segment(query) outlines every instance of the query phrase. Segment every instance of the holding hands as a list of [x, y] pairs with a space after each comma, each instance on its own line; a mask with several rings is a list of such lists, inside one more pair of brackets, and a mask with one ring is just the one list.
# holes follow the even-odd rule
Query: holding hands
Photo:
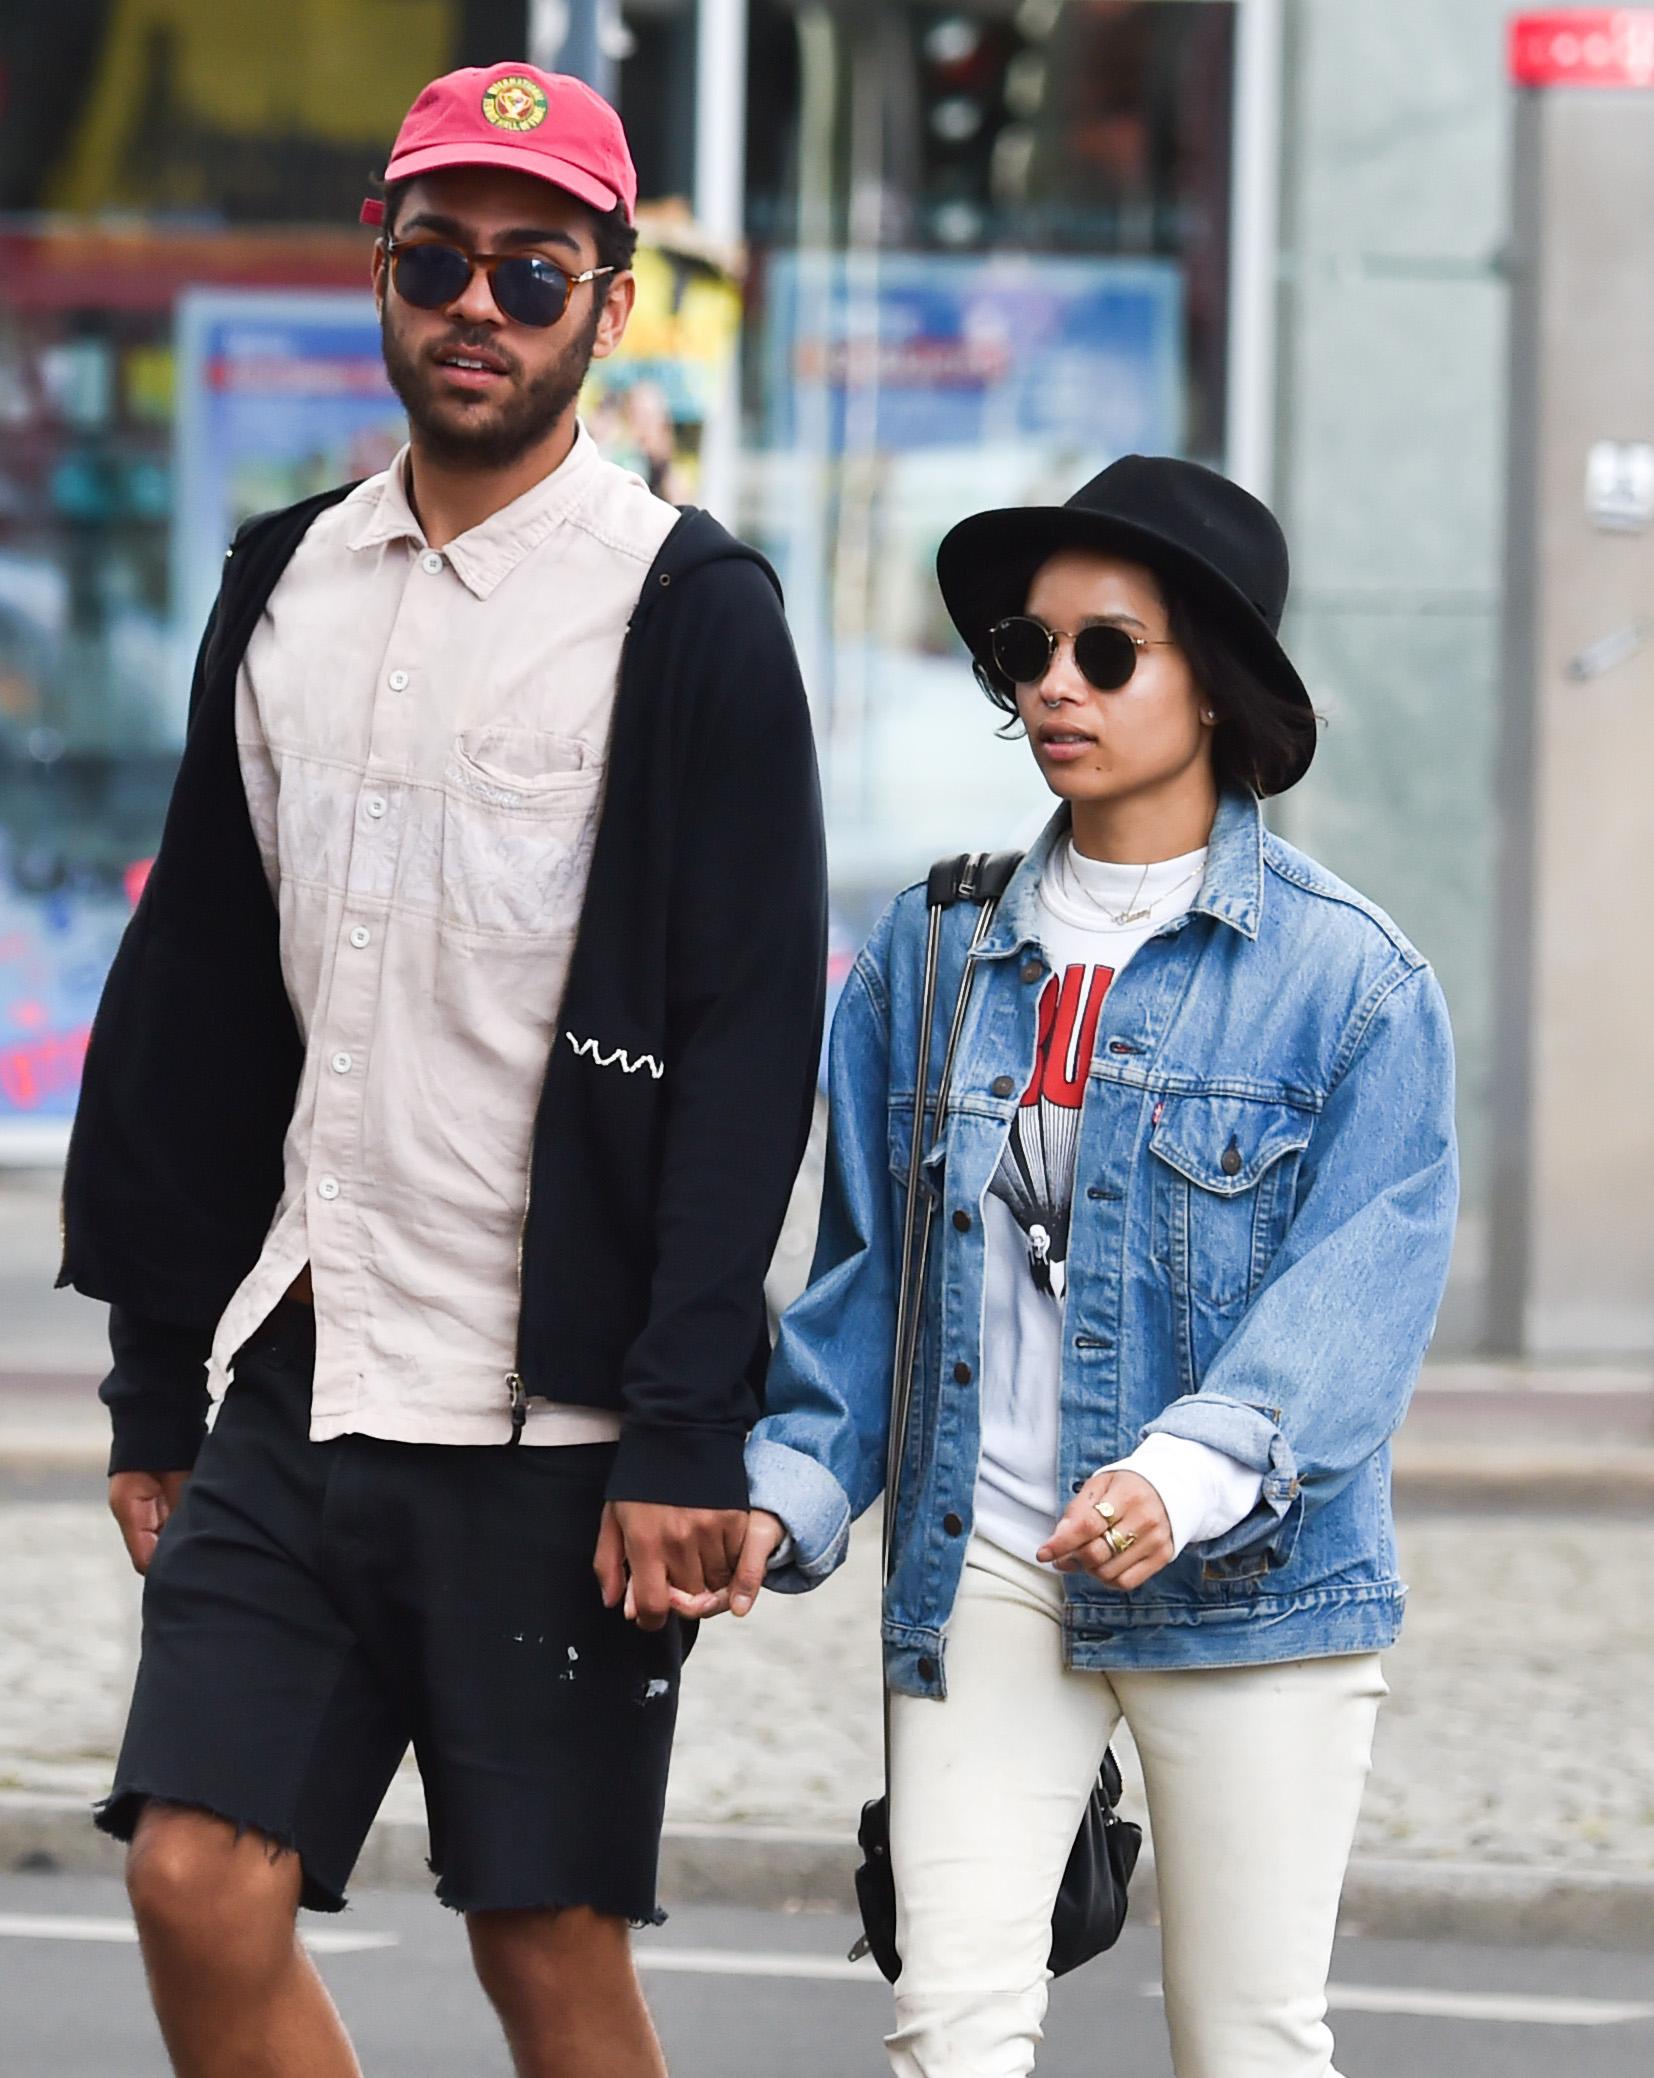
[[642, 1502], [617, 1502], [605, 1506], [593, 1565], [605, 1607], [624, 1606], [625, 1616], [647, 1631], [661, 1630], [670, 1614], [699, 1615], [697, 1604], [716, 1594], [727, 1594], [741, 1553], [748, 1522], [746, 1511], [685, 1508]]
[[1040, 1562], [1053, 1564], [1059, 1572], [1086, 1571], [1105, 1585], [1130, 1593], [1160, 1572], [1174, 1557], [1174, 1539], [1167, 1511], [1156, 1488], [1143, 1476], [1123, 1470], [1102, 1470], [1091, 1477], [1066, 1509], [1053, 1535], [1036, 1555]]
[[[668, 1554], [649, 1533], [667, 1529], [664, 1519], [680, 1511], [647, 1511], [635, 1505], [608, 1510], [596, 1568], [607, 1604], [625, 1603], [625, 1614], [648, 1628], [658, 1628], [669, 1612], [692, 1619], [749, 1614], [763, 1586], [769, 1560], [787, 1536], [780, 1518], [762, 1509], [709, 1516], [690, 1510], [670, 1526], [679, 1535], [659, 1542], [678, 1546]], [[1086, 1572], [1111, 1587], [1130, 1593], [1158, 1574], [1175, 1556], [1172, 1527], [1162, 1498], [1152, 1482], [1133, 1472], [1115, 1469], [1096, 1472], [1076, 1495], [1037, 1558], [1060, 1572]]]
[[729, 1611], [746, 1616], [762, 1587], [768, 1560], [787, 1534], [778, 1518], [764, 1511], [720, 1511], [667, 1509], [640, 1503], [619, 1503], [606, 1508], [594, 1565], [606, 1607], [623, 1604], [625, 1615], [646, 1630], [660, 1629], [670, 1613], [687, 1618], [706, 1618]]
[[716, 1616], [727, 1611], [741, 1618], [749, 1613], [763, 1587], [770, 1558], [788, 1535], [780, 1519], [767, 1511], [755, 1509], [748, 1514], [746, 1533], [734, 1575], [723, 1590], [673, 1601], [681, 1615], [700, 1618]]

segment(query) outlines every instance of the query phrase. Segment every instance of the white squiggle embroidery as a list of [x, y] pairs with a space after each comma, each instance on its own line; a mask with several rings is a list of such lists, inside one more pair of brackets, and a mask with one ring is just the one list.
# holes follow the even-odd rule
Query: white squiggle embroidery
[[635, 1061], [624, 1047], [617, 1047], [606, 1054], [601, 1051], [597, 1041], [592, 1039], [578, 1040], [570, 1033], [564, 1033], [565, 1038], [577, 1054], [587, 1056], [599, 1067], [609, 1067], [618, 1064], [626, 1074], [631, 1075], [646, 1069], [656, 1081], [664, 1076], [664, 1066], [651, 1054], [640, 1055]]

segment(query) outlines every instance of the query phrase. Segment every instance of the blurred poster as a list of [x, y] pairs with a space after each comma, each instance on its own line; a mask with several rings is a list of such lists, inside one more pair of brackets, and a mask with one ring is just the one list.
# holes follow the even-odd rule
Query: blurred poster
[[1103, 460], [1130, 451], [1176, 452], [1183, 432], [1182, 271], [1174, 261], [867, 253], [778, 255], [769, 274], [769, 445], [824, 440], [829, 448], [892, 452], [991, 445], [1019, 440], [1074, 442]]
[[593, 363], [582, 398], [582, 411], [597, 442], [610, 458], [644, 477], [656, 494], [672, 502], [719, 502], [707, 489], [716, 436], [733, 418], [732, 386], [742, 315], [741, 286], [726, 266], [702, 246], [691, 223], [662, 220], [652, 224], [635, 262], [637, 299], [622, 347], [614, 357]]
[[128, 912], [103, 889], [62, 885], [36, 893], [31, 888], [27, 860], [8, 855], [13, 849], [0, 834], [0, 1159], [48, 1158], [59, 1146], [74, 1108], [91, 1022], [106, 971]]
[[64, 213], [214, 210], [233, 221], [352, 222], [365, 168], [381, 163], [385, 145], [420, 88], [454, 63], [463, 0], [288, 0], [281, 6], [226, 5], [223, 0], [98, 0], [95, 6], [56, 7], [20, 3], [3, 11], [19, 23], [8, 50], [7, 128], [21, 131], [13, 149], [27, 152], [33, 138], [50, 169], [46, 204]]
[[1060, 502], [1121, 453], [1182, 451], [1188, 381], [1181, 268], [1174, 262], [986, 254], [894, 254], [872, 251], [775, 254], [763, 280], [763, 454], [751, 475], [749, 508], [754, 532], [780, 568], [817, 721], [837, 897], [858, 922], [869, 922], [890, 891], [946, 851], [1026, 842], [1045, 805], [1031, 759], [1009, 758], [972, 686], [963, 648], [942, 606], [933, 565], [940, 538], [963, 515], [991, 507]]
[[[181, 296], [178, 307], [175, 519], [172, 552], [180, 635], [192, 644], [213, 602], [224, 547], [244, 518], [386, 467], [405, 438], [405, 419], [383, 373], [378, 322], [366, 292], [204, 291]], [[698, 494], [708, 434], [731, 381], [741, 316], [740, 288], [722, 268], [701, 254], [663, 243], [641, 247], [636, 260], [637, 303], [621, 352], [594, 365], [582, 398], [582, 412], [604, 453], [643, 476], [660, 496], [681, 502]]]
[[[244, 518], [386, 467], [405, 438], [405, 419], [382, 371], [379, 328], [370, 296], [356, 291], [209, 289], [180, 294], [170, 377], [175, 378], [172, 658], [152, 657], [150, 675], [163, 689], [154, 729], [163, 743], [181, 740], [191, 661], [216, 591], [225, 546]], [[73, 1113], [87, 1039], [105, 973], [148, 866], [142, 857], [66, 865], [61, 848], [0, 823], [0, 1161], [55, 1151]], [[687, 224], [669, 226], [637, 255], [638, 305], [621, 355], [595, 367], [582, 412], [605, 451], [649, 480], [662, 496], [682, 500], [699, 494], [732, 387], [741, 308], [739, 285]], [[56, 565], [0, 560], [0, 696], [0, 722], [13, 705], [25, 724], [32, 712], [16, 659], [61, 632], [63, 579]], [[65, 396], [92, 399], [99, 374], [87, 360], [60, 370]], [[72, 820], [73, 759], [59, 759], [52, 781], [66, 797], [55, 820]], [[155, 750], [153, 783], [165, 792], [171, 754]]]
[[[383, 372], [377, 316], [367, 291], [217, 291], [187, 292], [178, 303], [173, 597], [180, 638], [190, 651], [213, 603], [225, 546], [245, 518], [384, 468], [405, 439], [404, 416]], [[177, 692], [181, 703], [187, 693], [187, 669]]]

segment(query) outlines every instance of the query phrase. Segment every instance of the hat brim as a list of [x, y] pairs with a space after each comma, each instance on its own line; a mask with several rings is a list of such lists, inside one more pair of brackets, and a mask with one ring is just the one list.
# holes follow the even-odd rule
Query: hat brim
[[937, 572], [944, 602], [958, 630], [975, 658], [986, 659], [988, 631], [998, 620], [1023, 610], [1032, 579], [1051, 554], [1076, 547], [1114, 553], [1172, 577], [1215, 613], [1267, 685], [1284, 698], [1313, 712], [1310, 696], [1274, 630], [1250, 598], [1207, 561], [1149, 525], [1103, 513], [1065, 506], [1006, 508], [973, 515], [952, 527], [938, 549]]
[[536, 152], [503, 140], [498, 144], [479, 142], [433, 145], [393, 158], [384, 171], [387, 184], [438, 171], [466, 167], [501, 167], [543, 180], [605, 215], [621, 205], [622, 198], [611, 188], [585, 170], [548, 153]]

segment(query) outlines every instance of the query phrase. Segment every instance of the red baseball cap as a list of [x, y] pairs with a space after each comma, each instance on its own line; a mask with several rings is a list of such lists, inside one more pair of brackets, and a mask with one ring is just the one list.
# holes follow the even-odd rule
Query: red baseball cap
[[[422, 89], [401, 125], [384, 175], [387, 184], [449, 167], [500, 166], [537, 176], [605, 214], [620, 205], [630, 223], [636, 210], [637, 178], [619, 114], [593, 90], [575, 77], [544, 72], [523, 61], [455, 70]], [[361, 222], [377, 225], [383, 221], [383, 201], [371, 197], [362, 205]]]

